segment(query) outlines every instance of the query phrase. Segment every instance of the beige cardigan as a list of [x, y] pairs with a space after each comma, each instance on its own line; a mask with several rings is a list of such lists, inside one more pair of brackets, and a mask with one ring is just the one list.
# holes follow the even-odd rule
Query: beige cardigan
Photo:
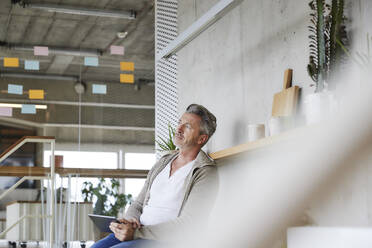
[[[175, 241], [176, 238], [175, 231], [182, 233], [182, 229], [186, 228], [191, 225], [194, 231], [202, 226], [207, 221], [209, 213], [216, 197], [218, 186], [218, 181], [217, 168], [215, 162], [202, 151], [200, 151], [196, 158], [195, 162], [190, 173], [185, 180], [185, 195], [177, 218], [167, 222], [154, 225], [143, 226], [135, 231], [134, 236], [135, 239], [141, 238], [162, 241]], [[126, 219], [135, 218], [139, 220], [144, 206], [148, 203], [150, 196], [150, 188], [155, 178], [179, 152], [164, 155], [153, 167], [148, 174], [144, 185], [136, 200], [131, 204], [125, 215]]]

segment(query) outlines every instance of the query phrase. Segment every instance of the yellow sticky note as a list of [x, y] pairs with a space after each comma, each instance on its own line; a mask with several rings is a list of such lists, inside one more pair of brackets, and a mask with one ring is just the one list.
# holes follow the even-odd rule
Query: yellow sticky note
[[30, 88], [29, 93], [29, 99], [44, 99], [44, 90], [31, 90]]
[[19, 59], [17, 58], [9, 58], [5, 57], [3, 63], [4, 67], [19, 67]]
[[134, 63], [132, 62], [120, 62], [120, 70], [125, 71], [134, 71]]
[[123, 83], [134, 83], [134, 75], [132, 74], [120, 74], [120, 82]]

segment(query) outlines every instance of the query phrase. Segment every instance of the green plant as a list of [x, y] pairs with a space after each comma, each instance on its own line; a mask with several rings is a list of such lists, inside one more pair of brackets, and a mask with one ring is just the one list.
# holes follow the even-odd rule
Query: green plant
[[310, 33], [309, 37], [310, 39], [310, 50], [309, 63], [307, 67], [308, 73], [314, 82], [316, 87], [315, 92], [320, 92], [326, 87], [324, 82], [332, 80], [332, 73], [337, 70], [343, 55], [342, 48], [339, 44], [340, 42], [344, 47], [348, 39], [344, 23], [345, 19], [344, 12], [344, 0], [332, 0], [331, 5], [325, 3], [325, 0], [312, 0], [309, 4], [312, 11], [311, 15], [311, 25], [308, 26]]
[[[115, 179], [110, 180], [111, 184], [107, 184], [104, 178], [100, 178], [97, 186], [95, 188], [92, 182], [84, 182], [83, 185], [82, 193], [85, 202], [91, 202], [95, 199], [95, 203], [93, 211], [94, 215], [95, 214], [110, 216], [117, 216], [119, 212], [124, 209], [126, 205], [132, 201], [132, 194], [125, 195], [127, 194], [119, 194], [119, 190], [120, 184], [119, 180]], [[113, 204], [112, 199], [115, 199]]]
[[170, 151], [175, 150], [177, 149], [175, 143], [174, 145], [173, 139], [175, 134], [175, 130], [168, 122], [168, 140], [166, 140], [159, 136], [157, 137], [161, 140], [160, 141], [156, 140], [156, 142], [160, 148], [159, 151]]

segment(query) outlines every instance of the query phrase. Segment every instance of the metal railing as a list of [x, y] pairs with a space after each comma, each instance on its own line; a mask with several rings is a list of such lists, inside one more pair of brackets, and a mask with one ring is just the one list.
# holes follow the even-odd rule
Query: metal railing
[[49, 240], [49, 247], [52, 248], [53, 246], [53, 238], [55, 219], [55, 164], [54, 151], [55, 153], [55, 138], [47, 136], [25, 136], [19, 140], [11, 146], [0, 155], [0, 163], [8, 157], [26, 143], [51, 143], [51, 157], [50, 176], [25, 176], [15, 184], [0, 195], [0, 200], [13, 191], [23, 182], [26, 180], [42, 180], [46, 179], [50, 180], [51, 184], [50, 195], [50, 215], [27, 215], [23, 216], [14, 223], [7, 227], [0, 235], [2, 237], [13, 228], [26, 219], [31, 218], [35, 218], [50, 219]]

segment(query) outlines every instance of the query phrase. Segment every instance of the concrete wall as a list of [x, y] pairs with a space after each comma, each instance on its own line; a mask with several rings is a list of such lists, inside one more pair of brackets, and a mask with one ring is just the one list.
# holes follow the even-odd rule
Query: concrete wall
[[[206, 148], [209, 151], [215, 151], [246, 142], [247, 138], [246, 125], [252, 123], [266, 123], [271, 115], [273, 95], [281, 90], [285, 68], [293, 68], [293, 84], [298, 85], [302, 88], [301, 96], [305, 96], [315, 90], [310, 86], [313, 82], [308, 75], [306, 69], [309, 58], [309, 47], [308, 30], [310, 9], [307, 1], [285, 0], [271, 0], [267, 1], [245, 0], [238, 6], [190, 43], [178, 53], [179, 71], [178, 81], [179, 93], [179, 112], [182, 113], [188, 104], [195, 102], [205, 105], [216, 115], [218, 127], [214, 137], [210, 141]], [[352, 47], [355, 51], [366, 51], [366, 35], [368, 31], [372, 35], [372, 31], [368, 24], [372, 20], [368, 15], [372, 7], [372, 3], [366, 0], [346, 1], [346, 14], [349, 18], [347, 26]], [[218, 2], [218, 0], [197, 0], [187, 1], [179, 1], [179, 29], [180, 33]]]
[[[287, 0], [246, 0], [178, 52], [179, 72], [179, 113], [183, 112], [187, 105], [195, 102], [204, 105], [216, 115], [218, 128], [214, 136], [205, 148], [209, 153], [247, 142], [247, 123], [266, 123], [271, 116], [273, 95], [281, 90], [284, 70], [291, 67], [294, 71], [292, 83], [302, 88], [300, 103], [305, 95], [313, 92], [312, 81], [306, 71], [309, 55], [309, 47], [308, 30], [310, 9], [307, 1]], [[339, 184], [325, 195], [314, 201], [307, 209], [307, 224], [341, 226], [349, 225], [360, 226], [372, 225], [370, 217], [372, 209], [370, 190], [371, 160], [366, 158], [355, 163], [355, 171], [341, 178]], [[349, 32], [351, 52], [367, 51], [366, 33], [372, 34], [371, 19], [372, 2], [368, 0], [350, 1], [346, 1], [347, 28]], [[218, 2], [218, 0], [179, 1], [179, 23], [180, 33]], [[228, 186], [236, 179], [226, 174], [225, 166], [242, 166], [241, 162], [222, 160], [220, 164], [221, 187], [223, 187], [222, 202], [224, 195], [235, 191]], [[360, 74], [354, 64], [350, 63], [344, 84], [349, 84], [353, 87], [360, 86]], [[251, 153], [249, 159], [243, 166], [254, 166], [262, 154]], [[264, 170], [269, 170], [271, 165], [266, 165]], [[299, 116], [303, 115], [300, 105]], [[255, 170], [263, 170], [256, 166]]]
[[[193, 102], [197, 102], [207, 106], [217, 116], [218, 130], [208, 146], [208, 150], [214, 151], [233, 146], [246, 141], [246, 125], [250, 123], [264, 123], [271, 115], [271, 109], [273, 94], [281, 90], [285, 68], [294, 68], [293, 82], [308, 90], [311, 80], [305, 71], [308, 58], [308, 48], [307, 29], [309, 9], [306, 3], [300, 4], [296, 1], [266, 1], [246, 0], [203, 33], [196, 39], [179, 52], [179, 77], [180, 111]], [[181, 31], [187, 27], [218, 1], [181, 1], [179, 10], [180, 16], [179, 23]]]

